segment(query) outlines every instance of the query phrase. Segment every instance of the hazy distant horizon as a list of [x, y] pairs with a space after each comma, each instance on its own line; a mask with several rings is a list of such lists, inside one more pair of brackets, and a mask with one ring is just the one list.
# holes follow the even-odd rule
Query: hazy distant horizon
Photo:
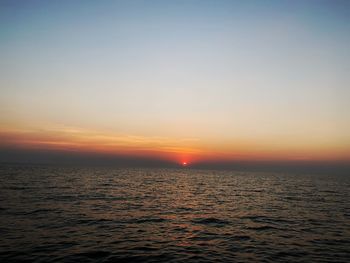
[[215, 170], [242, 171], [269, 172], [303, 173], [322, 174], [339, 174], [350, 175], [350, 164], [346, 162], [305, 161], [285, 160], [252, 160], [210, 161], [200, 161], [184, 165], [175, 161], [164, 160], [147, 157], [140, 157], [120, 155], [121, 156], [111, 155], [104, 155], [93, 153], [62, 152], [52, 151], [28, 151], [8, 149], [7, 151], [2, 149], [0, 152], [0, 165], [36, 165], [64, 167], [95, 167], [134, 168], [160, 168], [194, 169]]

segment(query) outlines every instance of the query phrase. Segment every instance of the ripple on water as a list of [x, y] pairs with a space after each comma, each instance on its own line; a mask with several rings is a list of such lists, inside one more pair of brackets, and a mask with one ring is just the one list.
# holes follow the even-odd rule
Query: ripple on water
[[129, 220], [128, 223], [142, 224], [153, 223], [162, 223], [170, 220], [168, 219], [157, 217], [144, 217], [142, 218], [138, 218]]
[[251, 173], [165, 169], [98, 169], [90, 168], [78, 169], [53, 167], [9, 168], [0, 165], [0, 241], [0, 262], [7, 262], [174, 262], [330, 262], [349, 262], [350, 232], [349, 224], [350, 178], [331, 176], [321, 180], [316, 176], [296, 176], [285, 174]]
[[265, 231], [270, 230], [270, 231], [279, 229], [277, 228], [272, 226], [266, 225], [256, 225], [254, 226], [247, 226], [246, 229], [248, 229], [258, 231]]
[[222, 227], [229, 225], [230, 223], [229, 221], [217, 218], [211, 217], [207, 217], [209, 218], [196, 218], [191, 220], [192, 223], [198, 224], [209, 225], [209, 226]]

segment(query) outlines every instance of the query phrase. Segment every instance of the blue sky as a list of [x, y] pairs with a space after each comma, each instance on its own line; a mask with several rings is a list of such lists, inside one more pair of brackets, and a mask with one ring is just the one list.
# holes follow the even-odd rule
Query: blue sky
[[1, 114], [0, 123], [3, 130], [35, 131], [45, 129], [62, 131], [61, 127], [71, 130], [95, 131], [122, 136], [158, 137], [176, 140], [181, 139], [201, 142], [187, 147], [228, 152], [243, 149], [260, 148], [262, 152], [295, 150], [297, 156], [311, 156], [316, 151], [335, 152], [346, 156], [350, 149], [349, 85], [350, 55], [350, 1], [0, 1], [0, 24]]

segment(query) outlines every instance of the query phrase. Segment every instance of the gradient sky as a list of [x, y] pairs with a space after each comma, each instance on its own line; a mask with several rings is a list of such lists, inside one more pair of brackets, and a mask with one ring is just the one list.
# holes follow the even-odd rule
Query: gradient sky
[[[145, 156], [180, 162], [247, 160], [301, 160], [350, 161], [350, 1], [150, 1], [0, 1], [0, 149], [67, 151], [132, 156]], [[6, 155], [1, 156], [6, 162]]]

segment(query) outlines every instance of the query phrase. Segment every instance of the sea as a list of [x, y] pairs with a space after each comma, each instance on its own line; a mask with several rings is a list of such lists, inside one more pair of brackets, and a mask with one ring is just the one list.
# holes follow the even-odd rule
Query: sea
[[0, 165], [0, 262], [350, 262], [350, 175], [322, 174], [300, 174], [234, 171], [198, 170], [187, 168], [179, 169], [127, 168], [88, 167], [84, 168], [35, 165]]

